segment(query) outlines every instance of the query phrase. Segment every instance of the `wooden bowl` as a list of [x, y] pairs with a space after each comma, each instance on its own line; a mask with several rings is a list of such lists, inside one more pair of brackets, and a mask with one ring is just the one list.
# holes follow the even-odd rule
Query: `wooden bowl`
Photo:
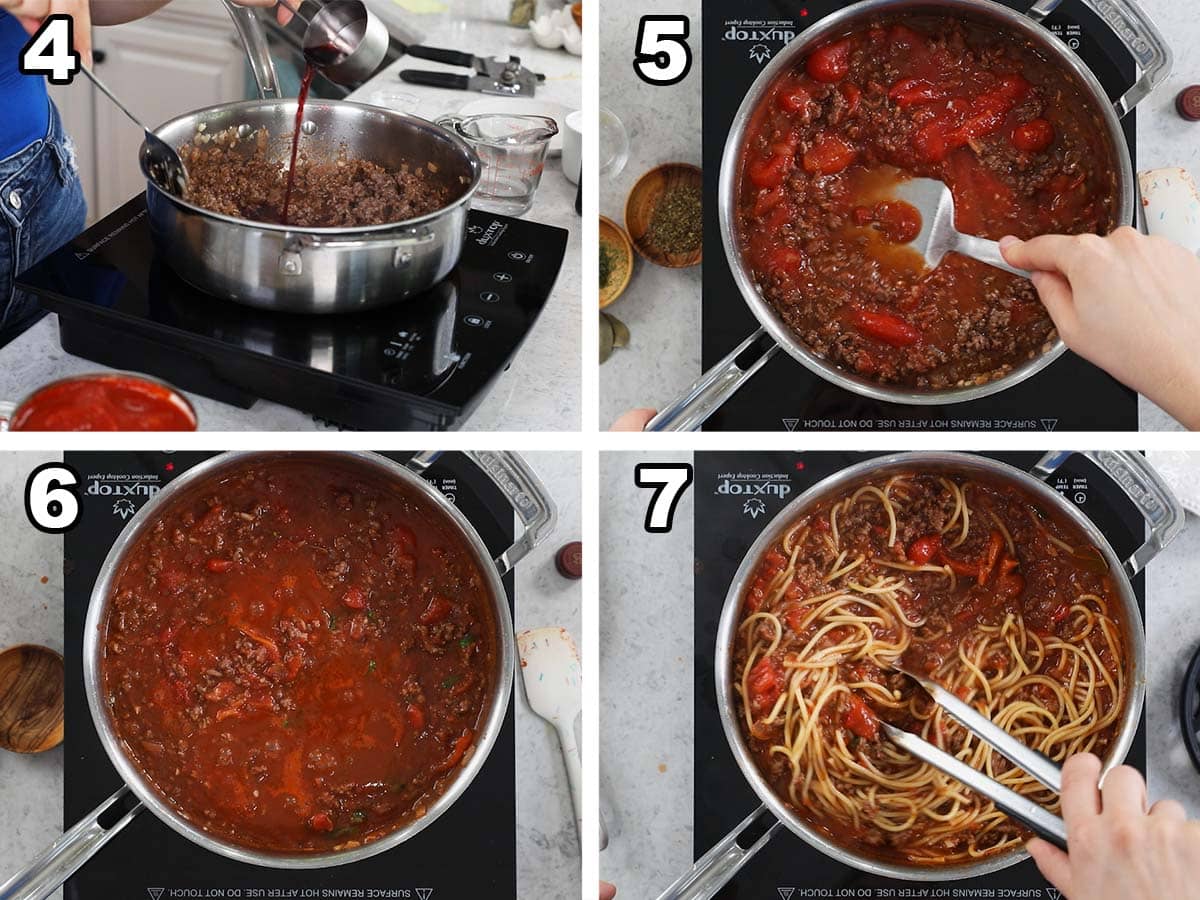
[[573, 18], [577, 26], [581, 29], [583, 28], [583, 23], [582, 2], [575, 2], [571, 8]]
[[627, 287], [631, 279], [635, 257], [630, 239], [624, 229], [606, 216], [600, 215], [599, 220], [599, 241], [607, 244], [617, 252], [624, 266], [624, 272], [599, 291], [599, 307], [602, 309], [610, 305], [618, 299]]
[[652, 263], [669, 268], [686, 268], [702, 262], [703, 241], [696, 250], [686, 253], [669, 253], [658, 248], [649, 241], [647, 233], [659, 202], [668, 189], [691, 185], [703, 190], [701, 168], [685, 163], [667, 163], [654, 168], [641, 177], [628, 195], [625, 212], [625, 225], [633, 245], [637, 252]]
[[0, 748], [21, 753], [36, 753], [51, 749], [62, 742], [64, 710], [64, 669], [62, 656], [51, 649], [36, 645], [26, 644], [12, 647], [0, 653]]

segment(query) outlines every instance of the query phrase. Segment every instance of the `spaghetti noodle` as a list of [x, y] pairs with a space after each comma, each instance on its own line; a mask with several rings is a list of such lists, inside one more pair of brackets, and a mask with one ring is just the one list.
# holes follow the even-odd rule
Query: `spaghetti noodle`
[[1014, 790], [1054, 809], [1058, 798], [953, 721], [894, 665], [924, 671], [1019, 739], [1057, 761], [1086, 750], [1103, 756], [1114, 739], [1127, 694], [1117, 596], [1103, 557], [1074, 524], [1051, 517], [1031, 495], [1009, 486], [927, 474], [904, 474], [862, 485], [839, 499], [823, 502], [794, 524], [761, 560], [742, 602], [733, 666], [740, 724], [760, 770], [784, 802], [836, 841], [883, 858], [928, 866], [972, 861], [1014, 847], [1029, 837], [1028, 832], [970, 789], [879, 737], [879, 719], [915, 733]]

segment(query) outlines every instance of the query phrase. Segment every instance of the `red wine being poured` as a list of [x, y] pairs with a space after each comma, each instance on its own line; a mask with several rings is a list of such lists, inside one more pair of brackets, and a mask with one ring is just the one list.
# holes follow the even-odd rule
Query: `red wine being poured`
[[306, 68], [298, 95], [298, 103], [292, 144], [290, 164], [284, 198], [281, 224], [288, 225], [290, 204], [297, 168], [299, 143], [302, 132], [306, 102], [314, 75], [316, 70], [313, 64], [309, 63]]

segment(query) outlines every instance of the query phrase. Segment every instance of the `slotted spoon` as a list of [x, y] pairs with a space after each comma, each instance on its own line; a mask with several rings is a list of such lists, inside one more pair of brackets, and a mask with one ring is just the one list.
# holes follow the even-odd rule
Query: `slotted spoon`
[[158, 186], [172, 194], [182, 197], [186, 194], [188, 181], [185, 166], [177, 151], [158, 136], [135, 116], [115, 94], [87, 66], [81, 66], [82, 71], [104, 95], [108, 97], [132, 122], [144, 131], [145, 139], [141, 152], [141, 158], [145, 170]]
[[931, 269], [937, 267], [946, 253], [957, 252], [1024, 278], [1029, 278], [1033, 273], [1010, 265], [1003, 259], [998, 242], [959, 232], [955, 226], [954, 198], [950, 190], [943, 182], [927, 178], [915, 178], [899, 182], [891, 192], [894, 197], [915, 207], [921, 215], [921, 231], [909, 245], [922, 255]]

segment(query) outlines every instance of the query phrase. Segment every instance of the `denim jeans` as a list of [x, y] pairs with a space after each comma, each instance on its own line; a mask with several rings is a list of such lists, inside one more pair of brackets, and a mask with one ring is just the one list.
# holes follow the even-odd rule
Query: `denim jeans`
[[85, 225], [86, 203], [75, 164], [73, 147], [64, 132], [58, 111], [51, 105], [50, 122], [46, 136], [0, 162], [0, 347], [8, 343], [39, 320], [44, 314], [35, 297], [14, 287], [16, 276], [77, 235]]

